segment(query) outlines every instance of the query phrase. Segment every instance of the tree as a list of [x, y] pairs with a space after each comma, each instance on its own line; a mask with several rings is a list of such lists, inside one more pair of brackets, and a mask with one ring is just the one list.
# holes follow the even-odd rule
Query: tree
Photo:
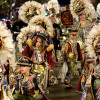
[[7, 15], [7, 13], [10, 8], [10, 6], [6, 0], [0, 0], [0, 12], [3, 12], [1, 13], [0, 14], [0, 18], [8, 16]]

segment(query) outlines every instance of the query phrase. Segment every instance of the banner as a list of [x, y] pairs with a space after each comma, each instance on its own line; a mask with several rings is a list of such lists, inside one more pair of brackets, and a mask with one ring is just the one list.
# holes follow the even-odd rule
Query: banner
[[67, 6], [60, 6], [60, 8], [61, 20], [62, 24], [67, 28], [73, 25], [73, 18], [70, 11], [69, 6], [70, 5], [65, 5]]

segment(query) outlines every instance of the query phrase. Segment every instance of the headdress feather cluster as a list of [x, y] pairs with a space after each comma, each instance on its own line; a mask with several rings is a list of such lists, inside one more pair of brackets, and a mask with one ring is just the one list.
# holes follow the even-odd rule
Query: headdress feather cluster
[[87, 35], [86, 46], [86, 51], [87, 51], [89, 56], [92, 57], [96, 57], [96, 53], [95, 48], [98, 38], [99, 36], [100, 38], [100, 23], [96, 25], [91, 29], [91, 31], [89, 33], [88, 37]]
[[60, 7], [57, 0], [50, 0], [48, 3], [47, 9], [49, 10], [54, 9], [56, 14], [59, 13]]
[[7, 60], [12, 58], [12, 57], [14, 54], [14, 46], [11, 32], [9, 32], [11, 31], [6, 29], [8, 28], [4, 25], [2, 24], [4, 23], [0, 22], [0, 42], [1, 40], [0, 45], [0, 63], [3, 64], [7, 64]]
[[94, 18], [95, 16], [95, 10], [93, 6], [90, 2], [89, 0], [71, 0], [70, 7], [71, 14], [73, 15], [73, 19], [74, 17], [78, 22], [79, 18], [79, 16], [82, 12], [83, 13], [89, 18], [90, 16], [90, 18]]
[[29, 21], [33, 16], [41, 14], [44, 15], [45, 12], [44, 9], [43, 9], [41, 4], [35, 1], [29, 1], [27, 2], [26, 2], [20, 7], [19, 12], [19, 18], [26, 23], [30, 22]]

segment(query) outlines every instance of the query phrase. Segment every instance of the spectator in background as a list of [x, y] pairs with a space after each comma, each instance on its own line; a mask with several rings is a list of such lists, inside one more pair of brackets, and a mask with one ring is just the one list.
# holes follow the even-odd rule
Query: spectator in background
[[12, 30], [11, 29], [11, 25], [10, 21], [6, 21], [6, 22], [8, 29]]

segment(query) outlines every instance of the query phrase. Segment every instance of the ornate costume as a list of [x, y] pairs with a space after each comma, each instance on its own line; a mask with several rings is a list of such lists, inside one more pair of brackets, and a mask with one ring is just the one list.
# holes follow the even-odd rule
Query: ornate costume
[[[94, 88], [94, 91], [95, 99], [98, 100], [100, 99], [100, 64], [98, 64], [95, 69], [96, 71], [96, 76], [94, 82], [94, 86], [93, 84]], [[99, 62], [100, 62], [100, 61], [99, 60]]]
[[[24, 5], [28, 6], [26, 8], [24, 7], [20, 7], [20, 10], [24, 11], [19, 14], [21, 19], [27, 23], [29, 22], [28, 26], [22, 29], [20, 34], [18, 36], [18, 45], [20, 53], [24, 56], [26, 56], [30, 58], [33, 62], [34, 63], [32, 69], [33, 72], [37, 73], [39, 81], [39, 82], [43, 88], [44, 89], [46, 89], [47, 85], [49, 79], [48, 78], [49, 75], [48, 74], [49, 70], [52, 70], [56, 65], [55, 61], [53, 59], [52, 52], [53, 54], [52, 50], [53, 52], [54, 46], [52, 41], [53, 33], [53, 26], [49, 18], [45, 16], [45, 12], [44, 11], [44, 16], [41, 8], [41, 4], [40, 7], [38, 3], [38, 6], [36, 5], [37, 3], [34, 5], [34, 1], [29, 2], [31, 1], [27, 2], [23, 5], [26, 6]], [[40, 14], [37, 15], [36, 13], [34, 17], [31, 17], [33, 16], [32, 13], [33, 8], [35, 8], [35, 12]], [[28, 10], [28, 14], [24, 13]], [[29, 17], [27, 20], [27, 15], [31, 16]], [[25, 15], [21, 16], [23, 12], [23, 14]]]
[[85, 63], [85, 64], [83, 68], [82, 74], [79, 80], [78, 84], [76, 88], [77, 91], [82, 92], [82, 95], [81, 100], [96, 100], [94, 98], [93, 85], [93, 79], [92, 75], [94, 71], [94, 67], [95, 69], [93, 62], [94, 62], [94, 58], [87, 57]]
[[90, 30], [91, 30], [92, 26], [93, 26], [91, 22], [88, 20], [87, 21], [85, 25], [83, 25], [79, 22], [74, 23], [74, 26], [77, 26], [79, 30], [79, 35], [81, 39], [80, 41], [82, 41], [84, 43], [85, 42]]
[[[19, 98], [23, 96], [24, 96], [25, 100], [27, 99], [30, 100], [35, 98], [36, 100], [37, 98], [41, 100], [44, 99], [42, 100], [47, 100], [47, 99], [44, 94], [43, 96], [40, 91], [38, 86], [38, 82], [36, 77], [35, 74], [31, 73], [31, 71], [29, 70], [26, 71], [30, 71], [28, 76], [26, 77], [24, 72], [23, 71], [23, 69], [21, 69], [21, 71], [22, 73], [17, 75], [16, 74], [15, 80], [16, 78], [15, 90], [15, 94], [16, 92], [17, 93], [16, 91], [18, 91], [18, 93], [20, 95], [16, 95], [16, 94], [14, 96], [14, 98], [18, 98], [19, 96]], [[22, 56], [19, 61], [18, 64], [19, 66], [20, 64], [20, 68], [23, 67], [32, 67], [33, 62], [29, 59], [30, 58], [24, 57]]]
[[[64, 82], [66, 86], [70, 84], [70, 79], [71, 77], [77, 69], [76, 68], [77, 61], [81, 61], [82, 60], [82, 56], [80, 47], [79, 43], [76, 43], [78, 42], [74, 39], [70, 38], [69, 39], [66, 44], [65, 47], [65, 54], [68, 67], [68, 72], [66, 74], [65, 78], [65, 82]], [[74, 35], [76, 36], [77, 34], [76, 33], [78, 32], [77, 29], [72, 28], [71, 30], [69, 27], [68, 31], [69, 29], [69, 34]], [[69, 83], [68, 81], [69, 79]]]
[[[12, 66], [11, 65], [13, 64], [11, 58], [13, 57], [14, 53], [14, 45], [12, 41], [13, 41], [11, 33], [8, 29], [7, 31], [7, 27], [2, 24], [4, 23], [0, 22], [0, 99], [2, 99], [6, 100], [8, 97], [8, 100], [11, 100], [9, 99], [13, 100], [12, 93], [11, 95], [8, 87], [10, 86], [9, 78], [10, 74], [10, 69]], [[3, 96], [2, 94], [3, 91]]]
[[[54, 60], [52, 58], [52, 52], [54, 48], [51, 36], [53, 36], [52, 33], [53, 33], [52, 28], [53, 28], [51, 23], [47, 17], [40, 15], [38, 15], [31, 19], [28, 27], [22, 29], [22, 32], [24, 33], [19, 34], [18, 38], [19, 42], [18, 44], [20, 48], [20, 52], [22, 52], [22, 55], [31, 58], [34, 63], [32, 68], [34, 72], [35, 71], [38, 75], [39, 81], [39, 83], [43, 85], [43, 89], [44, 88], [46, 89], [48, 81], [48, 70], [52, 70], [56, 64]], [[39, 49], [36, 45], [36, 44], [38, 40], [36, 39], [40, 38], [41, 40], [41, 42], [38, 42], [43, 46], [40, 46]], [[27, 42], [27, 45], [23, 46], [22, 47], [22, 42], [20, 41]], [[45, 26], [46, 24], [46, 30], [42, 28], [45, 28], [42, 26], [44, 22]], [[36, 25], [33, 27], [32, 29], [32, 25]], [[23, 34], [26, 34], [28, 37], [27, 37]], [[25, 48], [24, 50], [23, 52], [23, 48]], [[25, 38], [20, 38], [23, 37]], [[30, 36], [29, 34], [30, 32]], [[26, 39], [28, 38], [28, 40]], [[37, 25], [39, 26], [36, 26]]]
[[86, 50], [85, 49], [85, 42], [90, 30], [91, 30], [92, 26], [93, 26], [92, 23], [92, 18], [94, 18], [95, 14], [95, 10], [93, 6], [89, 1], [90, 0], [71, 0], [70, 9], [73, 16], [77, 22], [74, 23], [74, 26], [78, 26], [79, 33], [79, 37], [77, 37], [80, 42], [82, 42], [82, 48], [81, 48], [82, 50], [83, 62], [85, 58], [85, 54], [84, 56]]

